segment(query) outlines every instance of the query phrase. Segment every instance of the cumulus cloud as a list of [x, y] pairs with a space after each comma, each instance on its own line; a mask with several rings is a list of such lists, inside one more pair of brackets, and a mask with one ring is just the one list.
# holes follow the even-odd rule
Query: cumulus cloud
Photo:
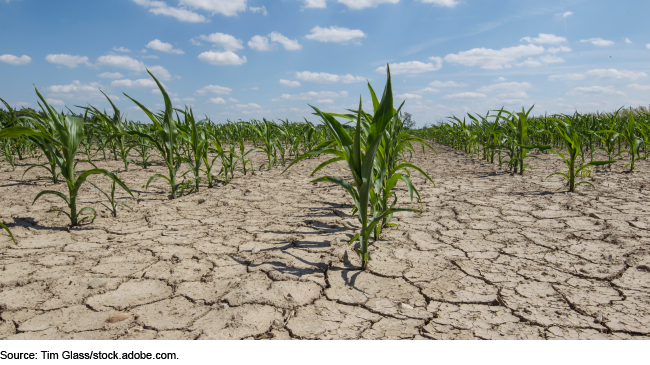
[[126, 48], [121, 46], [122, 47], [116, 48], [118, 47], [113, 47], [113, 50], [119, 52], [129, 53], [132, 52], [132, 51]]
[[226, 51], [235, 51], [244, 48], [242, 44], [243, 42], [231, 35], [217, 32], [209, 35], [202, 35], [198, 37], [201, 39], [210, 42], [217, 46], [221, 46]]
[[[93, 82], [86, 84], [82, 84], [80, 81], [76, 80], [71, 83], [73, 84], [63, 85], [53, 85], [46, 88], [49, 93], [49, 96], [54, 98], [69, 99], [79, 99], [83, 100], [94, 99], [101, 99], [103, 96], [100, 91], [102, 84], [97, 82]], [[111, 96], [112, 99], [119, 100], [116, 96]]]
[[120, 80], [115, 80], [111, 82], [111, 86], [116, 87], [139, 88], [157, 88], [157, 84], [151, 79], [139, 79], [135, 80], [125, 79]]
[[302, 100], [325, 99], [332, 99], [340, 97], [347, 97], [348, 93], [345, 91], [340, 92], [340, 93], [328, 91], [318, 91], [320, 92], [313, 91], [297, 94], [284, 94], [279, 98], [271, 100], [274, 101], [279, 101]]
[[459, 4], [459, 0], [420, 0], [424, 3], [431, 3], [437, 6], [443, 7], [447, 7], [451, 8], [454, 7]]
[[554, 15], [560, 18], [566, 18], [574, 14], [572, 13], [574, 12], [569, 11], [565, 11], [567, 12], [561, 13], [556, 14]]
[[29, 56], [23, 55], [20, 57], [14, 56], [16, 55], [6, 54], [2, 54], [4, 55], [0, 55], [0, 62], [6, 63], [14, 65], [23, 65], [27, 64], [31, 62], [31, 58]]
[[449, 94], [444, 96], [443, 98], [448, 99], [467, 99], [484, 98], [488, 97], [484, 94], [475, 92], [462, 92], [464, 93]]
[[239, 12], [245, 11], [247, 9], [246, 0], [180, 0], [180, 4], [189, 6], [195, 9], [199, 9], [207, 11], [213, 14], [222, 14], [226, 16], [235, 16]]
[[207, 103], [218, 104], [225, 104], [226, 102], [223, 98], [219, 97], [215, 98], [210, 98], [207, 102]]
[[405, 93], [403, 94], [396, 94], [395, 97], [397, 99], [420, 99], [423, 97], [420, 95], [409, 93]]
[[[425, 63], [418, 61], [411, 61], [400, 63], [395, 63], [390, 66], [391, 71], [391, 75], [408, 74], [415, 74], [439, 70], [442, 66], [442, 58], [438, 57], [430, 57], [429, 59], [436, 63]], [[385, 73], [386, 71], [386, 66], [381, 66], [374, 71]]]
[[559, 57], [552, 55], [544, 55], [539, 58], [539, 62], [540, 61], [545, 64], [560, 63], [565, 62], [565, 60]]
[[297, 81], [293, 81], [284, 79], [280, 79], [279, 82], [281, 85], [291, 87], [298, 87], [302, 85]]
[[148, 48], [168, 53], [183, 54], [185, 52], [179, 49], [174, 49], [172, 45], [170, 43], [166, 43], [159, 40], [160, 39], [156, 39], [154, 40], [149, 42], [146, 46]]
[[264, 15], [265, 16], [268, 14], [266, 9], [265, 6], [260, 6], [262, 7], [249, 7], [249, 10], [254, 13], [260, 13]]
[[169, 16], [173, 17], [182, 22], [190, 22], [194, 23], [203, 22], [209, 22], [209, 20], [204, 16], [183, 8], [177, 8], [168, 6], [164, 1], [154, 0], [132, 0], [137, 4], [149, 9], [149, 13], [150, 12], [157, 15], [162, 15]]
[[631, 84], [629, 84], [627, 85], [627, 87], [637, 90], [650, 90], [650, 85]]
[[342, 27], [332, 26], [328, 28], [321, 28], [319, 25], [311, 29], [311, 33], [305, 36], [305, 38], [322, 42], [330, 42], [345, 43], [351, 41], [358, 42], [358, 39], [366, 37], [366, 34], [362, 31], [357, 29], [355, 30]]
[[601, 38], [588, 38], [590, 39], [580, 40], [580, 42], [585, 43], [590, 43], [593, 45], [602, 47], [606, 46], [610, 46], [616, 43], [614, 42], [609, 40], [605, 40]]
[[124, 75], [118, 72], [106, 72], [96, 75], [101, 78], [105, 78], [118, 79], [124, 77]]
[[[647, 45], [646, 43], [646, 48], [649, 49], [650, 49], [650, 43], [648, 43]], [[25, 57], [24, 55], [23, 57]]]
[[83, 64], [89, 65], [88, 61], [88, 57], [84, 56], [77, 56], [65, 54], [50, 54], [45, 57], [46, 61], [50, 63], [65, 66], [71, 68], [76, 68], [78, 65]]
[[226, 65], [241, 65], [247, 62], [246, 56], [240, 57], [232, 51], [219, 52], [209, 51], [208, 52], [204, 52], [199, 55], [198, 59], [209, 64], [221, 66]]
[[609, 78], [622, 79], [635, 80], [642, 77], [646, 77], [648, 75], [643, 72], [636, 72], [624, 70], [608, 69], [596, 69], [592, 70], [586, 71], [586, 75], [591, 76], [595, 76], [601, 78]]
[[468, 51], [462, 51], [457, 54], [449, 54], [443, 59], [448, 62], [460, 64], [466, 66], [478, 66], [484, 69], [498, 69], [509, 68], [521, 58], [540, 54], [544, 52], [543, 46], [528, 44], [505, 48], [498, 50], [482, 48], [475, 48]]
[[578, 73], [574, 73], [572, 74], [555, 75], [551, 75], [547, 78], [551, 81], [556, 80], [570, 80], [572, 81], [585, 79], [583, 78], [587, 77], [583, 74]]
[[613, 86], [605, 86], [607, 87], [599, 86], [593, 86], [589, 87], [577, 87], [566, 94], [572, 95], [593, 94], [616, 95], [626, 96], [626, 93], [616, 90], [615, 90]]
[[310, 8], [326, 8], [326, 0], [305, 0], [305, 7]]
[[526, 92], [522, 91], [514, 91], [516, 92], [511, 92], [501, 93], [496, 95], [497, 98], [528, 98], [528, 94]]
[[195, 94], [200, 95], [205, 95], [209, 93], [214, 94], [219, 94], [228, 95], [232, 92], [231, 88], [215, 85], [208, 85], [196, 91]]
[[250, 48], [253, 49], [260, 51], [268, 51], [271, 49], [268, 40], [268, 38], [263, 36], [257, 35], [256, 35], [251, 38], [248, 43], [247, 43]]
[[51, 105], [65, 106], [63, 105], [65, 105], [64, 101], [57, 99], [50, 98], [46, 98], [47, 103]]
[[497, 93], [523, 91], [532, 88], [531, 84], [527, 82], [505, 82], [501, 83], [495, 84], [479, 87], [476, 92], [487, 93]]
[[448, 81], [444, 82], [438, 81], [437, 80], [432, 82], [428, 85], [435, 87], [464, 87], [468, 85], [465, 83], [460, 83], [453, 81]]
[[141, 72], [146, 70], [146, 67], [144, 63], [140, 61], [124, 55], [108, 55], [104, 56], [100, 56], [96, 61], [97, 65], [104, 66], [108, 66], [127, 69], [132, 71]]
[[348, 8], [356, 10], [362, 9], [370, 7], [376, 7], [381, 4], [386, 3], [396, 4], [400, 0], [337, 0], [338, 2], [343, 4], [347, 6]]
[[561, 46], [559, 47], [552, 47], [547, 50], [547, 52], [554, 54], [556, 54], [560, 52], [570, 52], [571, 50], [571, 48], [565, 46]]
[[296, 78], [300, 80], [305, 81], [321, 83], [334, 83], [338, 82], [347, 83], [362, 82], [366, 80], [366, 79], [360, 76], [354, 76], [350, 74], [342, 75], [331, 74], [323, 72], [314, 72], [304, 71], [302, 72], [296, 72]]
[[624, 38], [624, 40], [626, 44], [629, 44], [634, 43], [628, 38]]
[[288, 38], [277, 32], [273, 32], [268, 35], [271, 41], [279, 43], [287, 50], [298, 50], [302, 49], [302, 45], [300, 45], [296, 39], [292, 40]]
[[560, 43], [567, 42], [567, 38], [563, 37], [556, 36], [552, 34], [548, 34], [540, 33], [537, 37], [533, 38], [529, 37], [525, 37], [520, 40], [521, 41], [525, 41], [530, 43], [541, 44], [555, 44]]
[[428, 87], [417, 91], [418, 92], [439, 92], [440, 90]]
[[261, 106], [255, 103], [249, 103], [247, 104], [238, 104], [231, 106], [231, 108], [236, 109], [242, 110], [254, 108], [252, 109], [260, 109], [261, 107]]

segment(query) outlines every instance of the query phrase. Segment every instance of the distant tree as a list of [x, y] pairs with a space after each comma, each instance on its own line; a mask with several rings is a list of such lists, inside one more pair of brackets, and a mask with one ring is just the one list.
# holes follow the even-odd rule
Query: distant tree
[[400, 116], [401, 120], [402, 119], [404, 127], [410, 130], [410, 129], [414, 129], [415, 125], [416, 124], [414, 120], [412, 120], [412, 114], [406, 112], [402, 112]]

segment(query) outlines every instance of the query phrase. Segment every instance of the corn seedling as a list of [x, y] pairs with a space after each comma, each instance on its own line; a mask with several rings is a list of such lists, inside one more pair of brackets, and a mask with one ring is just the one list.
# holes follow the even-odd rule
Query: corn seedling
[[14, 244], [18, 244], [17, 243], [15, 239], [15, 238], [12, 233], [9, 229], [4, 223], [0, 222], [0, 227], [1, 227], [7, 232], [14, 243]]
[[117, 217], [117, 208], [120, 204], [132, 211], [134, 210], [124, 203], [116, 201], [115, 197], [116, 183], [114, 180], [112, 182], [110, 195], [104, 191], [99, 187], [93, 183], [89, 181], [89, 183], [102, 193], [107, 199], [110, 205], [110, 207], [103, 203], [100, 203], [114, 216], [112, 217]]

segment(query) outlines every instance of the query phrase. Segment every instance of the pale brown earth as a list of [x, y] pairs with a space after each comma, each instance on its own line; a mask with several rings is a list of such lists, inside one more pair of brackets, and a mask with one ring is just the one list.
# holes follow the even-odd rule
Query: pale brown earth
[[[281, 168], [246, 176], [238, 174], [231, 184], [168, 201], [163, 180], [157, 180], [146, 193], [143, 186], [152, 173], [167, 171], [161, 164], [144, 170], [136, 165], [118, 175], [132, 188], [137, 201], [125, 200], [136, 212], [121, 208], [116, 219], [103, 212], [94, 223], [67, 230], [67, 217], [46, 210], [63, 206], [59, 198], [47, 196], [31, 204], [38, 191], [45, 188], [63, 191], [65, 185], [35, 179], [45, 172], [34, 168], [21, 179], [22, 173], [35, 159], [22, 161], [14, 172], [2, 161], [0, 176], [0, 216], [19, 240], [17, 246], [0, 230], [0, 339], [648, 339], [650, 335], [650, 250], [649, 163], [638, 161], [638, 173], [622, 173], [625, 162], [617, 163], [611, 171], [592, 173], [595, 192], [582, 185], [576, 194], [554, 191], [564, 184], [557, 178], [543, 179], [560, 168], [558, 156], [548, 154], [528, 161], [534, 167], [522, 177], [510, 175], [493, 164], [438, 145], [438, 153], [413, 158], [437, 182], [435, 187], [416, 174], [413, 180], [420, 187], [425, 213], [398, 213], [398, 227], [385, 230], [382, 239], [371, 246], [372, 260], [368, 272], [359, 271], [357, 255], [346, 245], [359, 223], [351, 214], [351, 200], [341, 188], [326, 183], [312, 184], [308, 173], [324, 159], [307, 160], [281, 175]], [[99, 210], [103, 196], [86, 184], [79, 198]], [[349, 177], [342, 163], [325, 168], [324, 174]], [[99, 160], [98, 165], [116, 172], [121, 163]], [[100, 186], [109, 187], [107, 178], [92, 177]], [[399, 193], [402, 206], [409, 206], [404, 188]], [[260, 153], [254, 157], [258, 167], [264, 159]]]

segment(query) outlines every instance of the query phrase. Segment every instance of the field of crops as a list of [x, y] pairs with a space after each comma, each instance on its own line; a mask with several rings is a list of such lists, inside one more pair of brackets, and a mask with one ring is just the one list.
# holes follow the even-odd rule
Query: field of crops
[[314, 122], [262, 121], [215, 123], [174, 107], [160, 82], [166, 109], [156, 112], [131, 99], [151, 119], [144, 123], [127, 121], [115, 105], [111, 113], [89, 106], [62, 114], [51, 108], [37, 90], [42, 110], [13, 110], [6, 102], [1, 123], [0, 220], [5, 230], [0, 230], [0, 339], [597, 339], [650, 339], [650, 241], [649, 176], [650, 114], [646, 108], [622, 109], [611, 113], [535, 116], [535, 108], [514, 112], [502, 110], [451, 118], [443, 124], [410, 130], [405, 124], [399, 100], [393, 100], [390, 76], [383, 91], [357, 109], [327, 113], [314, 107]]

